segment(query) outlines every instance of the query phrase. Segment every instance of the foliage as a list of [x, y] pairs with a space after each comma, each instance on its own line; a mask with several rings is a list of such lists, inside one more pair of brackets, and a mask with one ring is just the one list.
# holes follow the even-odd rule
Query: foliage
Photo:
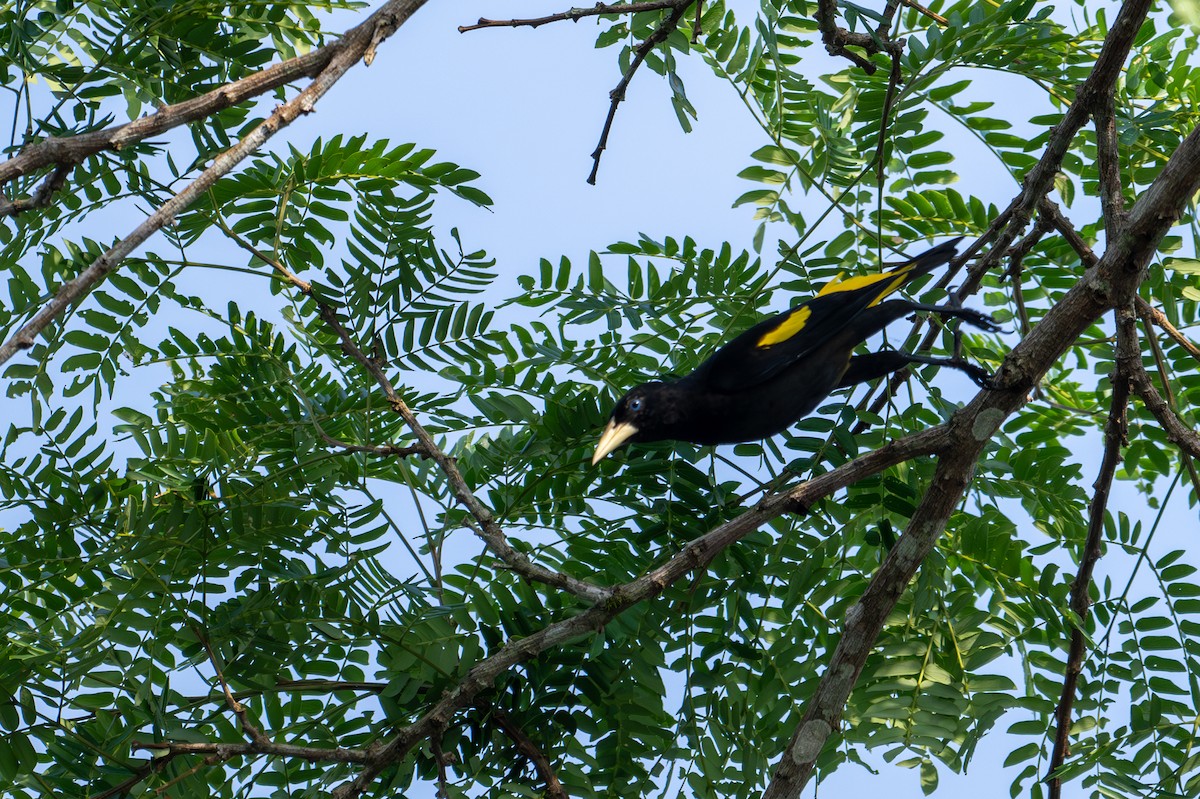
[[[631, 579], [787, 482], [828, 471], [903, 434], [942, 423], [957, 407], [931, 368], [885, 405], [839, 395], [783, 436], [729, 450], [665, 444], [637, 447], [592, 469], [585, 462], [614, 398], [648, 375], [686, 373], [736, 331], [845, 271], [866, 272], [921, 238], [982, 235], [1000, 210], [946, 130], [960, 127], [1011, 176], [1014, 194], [1104, 40], [1109, 12], [1089, 4], [932, 2], [945, 27], [907, 8], [894, 25], [907, 42], [890, 117], [887, 68], [870, 76], [842, 61], [827, 75], [806, 60], [820, 41], [808, 2], [766, 0], [748, 25], [721, 2], [705, 3], [699, 37], [686, 21], [646, 62], [669, 79], [681, 124], [694, 124], [676, 60], [697, 58], [737, 91], [763, 134], [740, 176], [755, 185], [734, 202], [754, 209], [750, 251], [691, 235], [644, 235], [598, 247], [581, 263], [551, 254], [514, 286], [448, 222], [447, 197], [489, 207], [474, 170], [437, 160], [432, 148], [349, 135], [255, 155], [110, 278], [4, 374], [9, 418], [0, 461], [0, 625], [0, 782], [7, 796], [165, 790], [176, 796], [319, 795], [356, 774], [354, 765], [281, 757], [151, 759], [134, 742], [245, 742], [222, 693], [222, 679], [275, 742], [362, 748], [417, 719], [500, 646], [581, 611], [575, 597], [524, 581], [479, 547], [443, 473], [431, 459], [380, 456], [354, 448], [412, 442], [407, 427], [320, 316], [325, 304], [390, 378], [518, 548], [542, 565], [606, 586]], [[502, 719], [514, 722], [549, 759], [570, 796], [753, 796], [761, 792], [838, 639], [841, 621], [910, 517], [934, 470], [920, 458], [859, 482], [806, 515], [777, 518], [656, 598], [507, 672], [425, 746], [374, 786], [381, 797], [449, 772], [451, 795], [539, 796], [542, 782]], [[1080, 442], [1098, 440], [1111, 394], [1112, 335], [1093, 325], [993, 441], [943, 539], [891, 616], [852, 694], [841, 733], [818, 761], [822, 776], [876, 748], [936, 790], [939, 772], [965, 770], [984, 736], [1007, 730], [1013, 795], [1041, 796], [1072, 621], [1067, 596], [1087, 525], [1093, 464], [1079, 462]], [[81, 133], [182, 100], [325, 42], [317, 12], [359, 5], [70, 2], [8, 5], [3, 72], [39, 136]], [[1200, 600], [1189, 553], [1153, 545], [1163, 520], [1113, 512], [1105, 521], [1106, 552], [1121, 565], [1097, 584], [1068, 775], [1097, 796], [1200, 795], [1193, 722], [1200, 711]], [[190, 127], [191, 144], [144, 144], [87, 158], [51, 206], [10, 218], [0, 237], [6, 273], [0, 316], [5, 338], [108, 245], [78, 229], [103, 210], [157, 206], [264, 113], [245, 104]], [[1152, 181], [1179, 140], [1199, 123], [1197, 33], [1161, 11], [1144, 25], [1117, 91], [1117, 127], [1130, 202]], [[1037, 241], [1017, 275], [987, 274], [981, 298], [1014, 332], [967, 338], [967, 355], [991, 367], [1074, 283], [1085, 264], [1060, 236]], [[1195, 472], [1143, 406], [1135, 405], [1119, 478], [1152, 509], [1198, 500]], [[1100, 238], [1095, 132], [1086, 128], [1066, 155], [1055, 187], [1090, 243]], [[1195, 260], [1156, 263], [1140, 295], [1185, 333], [1198, 322]], [[1186, 347], [1168, 338], [1145, 356], [1193, 428], [1200, 383]], [[615, 47], [622, 69], [662, 15], [605, 16], [598, 45]], [[1033, 116], [1014, 98], [977, 99], [983, 70], [1019, 79], [1058, 110]], [[1164, 251], [1195, 252], [1200, 233], [1192, 207]], [[845, 19], [873, 29], [867, 10], [845, 2]], [[281, 277], [285, 270], [313, 283], [309, 296]], [[921, 296], [939, 302], [945, 293], [927, 282]], [[228, 292], [204, 283], [230, 275]]]

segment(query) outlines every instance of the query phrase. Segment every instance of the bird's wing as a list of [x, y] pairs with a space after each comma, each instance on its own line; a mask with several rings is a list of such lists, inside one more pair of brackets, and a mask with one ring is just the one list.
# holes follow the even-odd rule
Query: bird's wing
[[770, 379], [826, 342], [858, 315], [877, 304], [906, 283], [948, 261], [955, 251], [956, 238], [886, 272], [836, 279], [823, 287], [817, 296], [787, 311], [762, 321], [741, 334], [720, 349], [695, 372], [696, 378], [714, 391], [729, 392], [746, 389]]

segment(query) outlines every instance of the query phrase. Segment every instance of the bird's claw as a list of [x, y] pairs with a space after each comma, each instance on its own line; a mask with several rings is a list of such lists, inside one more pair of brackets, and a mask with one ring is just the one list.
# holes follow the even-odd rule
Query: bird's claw
[[996, 385], [993, 374], [982, 368], [965, 360], [956, 357], [945, 364], [963, 372], [978, 386], [983, 389], [990, 390], [995, 389]]
[[1000, 332], [1004, 329], [995, 319], [988, 314], [968, 308], [960, 308], [958, 311], [959, 317], [964, 321], [988, 332]]

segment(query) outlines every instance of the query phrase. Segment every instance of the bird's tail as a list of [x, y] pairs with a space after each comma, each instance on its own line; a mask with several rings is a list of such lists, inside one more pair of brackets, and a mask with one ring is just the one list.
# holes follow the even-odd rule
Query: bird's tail
[[867, 307], [875, 306], [884, 298], [909, 282], [927, 273], [948, 262], [957, 253], [957, 245], [963, 237], [959, 237], [935, 247], [896, 267], [881, 273], [844, 278], [840, 275], [823, 287], [817, 297], [844, 292], [860, 292], [871, 297]]

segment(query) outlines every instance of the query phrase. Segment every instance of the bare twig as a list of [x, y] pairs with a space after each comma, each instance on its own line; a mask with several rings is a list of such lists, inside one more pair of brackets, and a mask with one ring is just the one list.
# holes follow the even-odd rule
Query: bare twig
[[544, 796], [550, 799], [568, 799], [568, 795], [561, 783], [549, 759], [511, 716], [501, 709], [484, 707], [483, 710], [491, 716], [516, 747], [518, 752], [530, 761], [546, 786]]
[[316, 303], [320, 317], [339, 339], [342, 351], [365, 369], [381, 388], [392, 410], [401, 417], [417, 439], [427, 456], [435, 461], [445, 475], [455, 497], [479, 524], [471, 527], [484, 541], [492, 553], [524, 578], [564, 590], [592, 602], [600, 602], [610, 598], [611, 591], [563, 573], [553, 571], [534, 563], [524, 554], [514, 549], [489, 509], [475, 497], [452, 458], [442, 451], [397, 392], [378, 361], [364, 353], [338, 318], [334, 308], [313, 298]]
[[38, 335], [67, 309], [88, 294], [92, 288], [118, 267], [131, 252], [173, 219], [239, 163], [257, 150], [269, 139], [301, 115], [313, 112], [316, 103], [366, 52], [371, 45], [391, 34], [428, 0], [390, 0], [363, 23], [347, 32], [311, 84], [291, 100], [275, 109], [273, 113], [230, 149], [221, 154], [191, 183], [167, 201], [131, 233], [105, 252], [75, 278], [63, 284], [53, 298], [7, 341], [0, 345], [0, 365], [19, 351], [32, 347]]
[[880, 128], [875, 156], [875, 165], [877, 185], [882, 190], [885, 174], [885, 147], [887, 139], [887, 132], [893, 107], [902, 78], [901, 69], [901, 57], [903, 50], [903, 42], [897, 42], [891, 54], [891, 66], [888, 85], [885, 100], [880, 119]]
[[1008, 254], [1010, 262], [1005, 274], [1010, 280], [1014, 300], [1017, 310], [1017, 315], [1020, 322], [1022, 335], [1028, 334], [1031, 327], [1031, 323], [1024, 299], [1021, 277], [1021, 273], [1024, 259], [1053, 225], [1043, 216], [1039, 215], [1038, 220], [1033, 229], [1019, 242], [1010, 249]]
[[[1087, 268], [1095, 266], [1099, 258], [1078, 232], [1062, 214], [1057, 205], [1046, 199], [1039, 208], [1039, 213], [1049, 219], [1056, 229], [1079, 256], [1083, 265]], [[1174, 326], [1162, 311], [1154, 307], [1138, 295], [1134, 300], [1136, 310], [1140, 316], [1148, 317], [1174, 341], [1196, 360], [1200, 362], [1200, 348], [1183, 333]]]
[[555, 572], [535, 564], [509, 544], [506, 535], [489, 510], [473, 494], [451, 457], [441, 450], [420, 424], [399, 395], [377, 359], [364, 353], [338, 318], [335, 308], [315, 298], [310, 283], [301, 279], [285, 265], [263, 252], [232, 230], [223, 220], [218, 218], [217, 223], [232, 241], [278, 272], [282, 278], [315, 303], [321, 318], [338, 339], [343, 352], [362, 366], [383, 390], [390, 406], [402, 418], [418, 440], [418, 444], [405, 447], [388, 447], [365, 448], [341, 442], [329, 436], [317, 425], [318, 432], [328, 443], [354, 451], [367, 451], [375, 454], [404, 455], [418, 454], [435, 461], [447, 477], [456, 498], [471, 514], [477, 523], [469, 526], [504, 564], [526, 579], [560, 588], [595, 603], [609, 596], [607, 590], [562, 573]]
[[625, 99], [626, 91], [634, 75], [652, 49], [667, 38], [677, 27], [683, 16], [695, 0], [676, 0], [667, 7], [672, 10], [658, 26], [636, 49], [632, 61], [615, 88], [610, 93], [610, 106], [598, 145], [592, 154], [593, 165], [586, 182], [595, 185], [601, 156], [606, 148], [608, 139], [618, 106]]
[[1130, 392], [1130, 376], [1135, 366], [1141, 367], [1141, 355], [1137, 341], [1134, 313], [1130, 307], [1116, 310], [1117, 330], [1117, 349], [1115, 370], [1112, 376], [1112, 395], [1105, 435], [1105, 446], [1099, 473], [1093, 486], [1094, 492], [1089, 511], [1088, 529], [1076, 576], [1071, 586], [1070, 605], [1074, 618], [1069, 620], [1072, 630], [1060, 699], [1055, 712], [1056, 736], [1046, 778], [1051, 799], [1060, 799], [1062, 779], [1058, 774], [1068, 755], [1073, 706], [1086, 648], [1085, 630], [1091, 603], [1090, 590], [1095, 566], [1101, 555], [1104, 523], [1111, 486], [1121, 457], [1121, 449], [1127, 442], [1127, 410]]
[[1200, 361], [1200, 348], [1181, 331], [1175, 327], [1161, 310], [1152, 306], [1147, 302], [1138, 297], [1136, 301], [1136, 309], [1140, 315], [1149, 320], [1155, 325], [1160, 328], [1195, 360]]
[[441, 747], [441, 732], [437, 731], [430, 738], [431, 750], [435, 760], [437, 769], [437, 782], [436, 795], [437, 799], [450, 799], [448, 789], [447, 757]]
[[598, 3], [593, 7], [583, 8], [572, 8], [566, 11], [535, 18], [523, 18], [504, 20], [480, 18], [477, 23], [457, 27], [460, 33], [486, 28], [505, 27], [520, 27], [525, 26], [535, 28], [545, 24], [561, 21], [577, 22], [583, 18], [591, 16], [626, 14], [673, 8], [677, 5], [677, 0], [651, 0], [647, 2], [621, 3], [614, 4]]
[[364, 453], [382, 456], [401, 457], [419, 456], [423, 458], [430, 457], [422, 445], [411, 445], [403, 446], [390, 444], [380, 445], [360, 445], [347, 443], [330, 436], [318, 427], [317, 432], [325, 442], [331, 446], [338, 448], [348, 453]]
[[269, 737], [250, 720], [246, 707], [234, 697], [223, 674], [223, 670], [207, 638], [200, 629], [193, 627], [193, 633], [203, 646], [213, 667], [227, 704], [238, 720], [241, 728], [248, 738], [255, 744], [261, 746], [265, 745], [269, 746], [272, 742]]
[[[1173, 416], [1178, 416], [1178, 407], [1170, 381], [1170, 374], [1163, 351], [1157, 339], [1153, 334], [1153, 327], [1148, 314], [1141, 317], [1147, 333], [1147, 338], [1159, 377], [1162, 382], [1166, 403]], [[1185, 448], [1181, 453], [1181, 459], [1184, 467], [1188, 474], [1196, 495], [1200, 497], [1200, 475], [1191, 456]]]

